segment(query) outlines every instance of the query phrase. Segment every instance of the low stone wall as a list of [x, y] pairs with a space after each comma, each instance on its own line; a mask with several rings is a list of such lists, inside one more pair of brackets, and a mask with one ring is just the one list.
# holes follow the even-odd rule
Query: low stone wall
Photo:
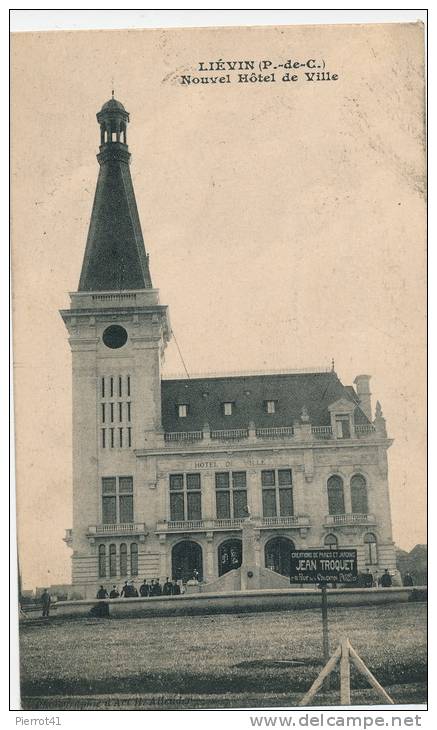
[[[111, 617], [140, 617], [214, 614], [308, 609], [320, 607], [321, 595], [318, 589], [288, 589], [283, 589], [213, 593], [196, 594], [168, 597], [117, 599], [104, 601], [90, 600], [58, 602], [52, 605], [51, 616], [60, 617], [72, 617], [87, 616], [107, 613]], [[328, 590], [328, 605], [333, 606], [364, 606], [381, 604], [407, 602], [412, 599], [414, 592], [420, 591], [422, 600], [426, 595], [426, 587], [359, 589], [346, 589]]]

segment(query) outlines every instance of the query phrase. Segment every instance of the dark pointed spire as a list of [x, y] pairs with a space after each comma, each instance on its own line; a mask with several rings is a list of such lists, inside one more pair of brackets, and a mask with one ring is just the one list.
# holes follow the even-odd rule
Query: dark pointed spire
[[127, 143], [127, 125], [129, 121], [129, 114], [121, 103], [115, 99], [112, 91], [112, 98], [104, 104], [96, 117], [100, 127], [100, 151], [97, 157], [100, 167], [82, 270], [79, 285], [79, 291], [105, 291], [143, 289], [152, 288], [148, 259], [145, 249], [129, 167], [130, 159]]

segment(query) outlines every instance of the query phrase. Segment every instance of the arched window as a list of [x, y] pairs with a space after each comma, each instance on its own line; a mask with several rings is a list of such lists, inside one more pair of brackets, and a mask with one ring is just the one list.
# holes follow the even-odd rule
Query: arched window
[[344, 496], [343, 483], [342, 479], [338, 475], [334, 475], [329, 478], [327, 483], [328, 499], [328, 507], [330, 515], [344, 514], [345, 512]]
[[242, 562], [242, 541], [238, 539], [230, 539], [222, 542], [218, 549], [218, 568], [219, 576], [223, 575], [231, 570], [239, 568]]
[[117, 575], [116, 556], [116, 545], [112, 543], [109, 547], [109, 575], [112, 577]]
[[365, 478], [361, 474], [357, 474], [351, 477], [351, 497], [352, 513], [367, 514], [368, 510], [367, 487]]
[[202, 547], [197, 543], [190, 540], [183, 540], [172, 547], [172, 578], [178, 580], [182, 580], [186, 582], [196, 576], [198, 580], [202, 580], [203, 569], [202, 566]]
[[99, 577], [106, 577], [106, 549], [105, 545], [101, 544], [99, 547]]
[[336, 550], [338, 547], [338, 540], [336, 536], [332, 534], [329, 534], [325, 536], [324, 541], [324, 546], [332, 550]]
[[122, 576], [126, 576], [127, 574], [127, 546], [124, 542], [120, 546], [120, 575]]
[[295, 547], [294, 543], [289, 539], [282, 536], [281, 536], [270, 539], [265, 546], [265, 564], [266, 568], [286, 576], [290, 576], [291, 572], [291, 554]]
[[365, 552], [365, 559], [366, 565], [373, 565], [377, 564], [378, 560], [377, 551], [377, 543], [376, 536], [372, 533], [368, 533], [364, 536]]
[[130, 547], [130, 561], [131, 575], [133, 576], [137, 576], [138, 574], [138, 546], [136, 543], [132, 543]]

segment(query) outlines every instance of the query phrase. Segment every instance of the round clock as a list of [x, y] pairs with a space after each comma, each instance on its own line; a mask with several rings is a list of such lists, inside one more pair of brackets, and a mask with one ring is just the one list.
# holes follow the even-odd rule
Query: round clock
[[105, 345], [109, 348], [113, 349], [117, 349], [123, 347], [127, 341], [128, 337], [127, 331], [123, 327], [119, 325], [111, 325], [104, 330], [103, 335], [103, 341]]

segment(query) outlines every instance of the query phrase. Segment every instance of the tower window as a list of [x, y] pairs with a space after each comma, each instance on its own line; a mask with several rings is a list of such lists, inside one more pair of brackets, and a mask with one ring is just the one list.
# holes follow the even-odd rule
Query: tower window
[[105, 379], [103, 376], [101, 379], [101, 397], [104, 398], [105, 398]]
[[123, 405], [122, 402], [119, 402], [118, 406], [119, 408], [119, 420], [121, 423], [123, 419], [122, 418]]
[[118, 394], [121, 399], [122, 396], [122, 378], [123, 377], [119, 376], [118, 381]]
[[129, 398], [131, 394], [130, 387], [130, 376], [127, 376], [127, 394]]

